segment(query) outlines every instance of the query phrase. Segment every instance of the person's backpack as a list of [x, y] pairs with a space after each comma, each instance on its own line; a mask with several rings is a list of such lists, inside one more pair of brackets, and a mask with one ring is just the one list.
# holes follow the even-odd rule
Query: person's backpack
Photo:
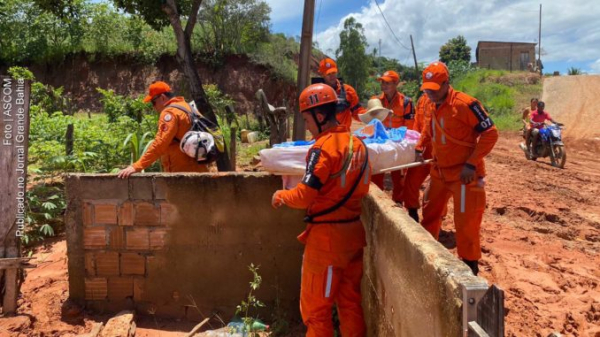
[[180, 150], [189, 156], [193, 158], [199, 163], [206, 164], [216, 161], [220, 154], [224, 152], [224, 138], [221, 131], [216, 125], [206, 118], [196, 109], [194, 103], [190, 104], [191, 111], [182, 105], [172, 104], [166, 106], [178, 109], [186, 113], [191, 123], [190, 131], [186, 132], [181, 140], [176, 138], [174, 139], [180, 143]]

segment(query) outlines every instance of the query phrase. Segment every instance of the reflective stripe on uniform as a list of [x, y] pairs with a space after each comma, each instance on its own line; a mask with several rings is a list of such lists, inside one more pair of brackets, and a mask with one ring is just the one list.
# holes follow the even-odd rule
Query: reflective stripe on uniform
[[[444, 133], [442, 133], [441, 138], [441, 142], [444, 146], [446, 143], [446, 138]], [[442, 130], [443, 129], [445, 128], [444, 124], [444, 120], [442, 117], [440, 121], [441, 125]]]
[[366, 168], [364, 173], [363, 184], [368, 185], [370, 182], [369, 178], [370, 176], [370, 166], [369, 164]]
[[432, 117], [431, 122], [432, 137], [432, 141], [435, 142], [436, 142], [436, 132], [435, 123]]
[[461, 187], [460, 204], [460, 211], [461, 213], [465, 213], [465, 207], [466, 189], [466, 185], [462, 184], [461, 183]]
[[330, 297], [332, 283], [333, 271], [333, 267], [334, 266], [330, 265], [327, 270], [327, 280], [325, 292], [325, 297], [328, 298]]

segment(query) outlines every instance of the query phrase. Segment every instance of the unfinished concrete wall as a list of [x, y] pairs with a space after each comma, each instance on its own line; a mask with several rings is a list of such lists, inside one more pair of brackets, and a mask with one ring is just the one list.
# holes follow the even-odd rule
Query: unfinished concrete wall
[[402, 209], [397, 207], [393, 201], [377, 188], [371, 188], [369, 195], [363, 202], [363, 220], [367, 233], [368, 243], [365, 253], [365, 275], [363, 279], [363, 303], [368, 329], [368, 336], [462, 336], [462, 286], [476, 286], [486, 288], [487, 284], [484, 279], [473, 276], [469, 268], [455, 257], [418, 224], [413, 221]]
[[303, 230], [302, 212], [285, 209], [274, 211], [270, 204], [272, 192], [281, 187], [281, 178], [262, 174], [189, 175], [182, 174], [136, 175], [126, 180], [116, 179], [114, 175], [69, 175], [66, 180], [68, 203], [66, 220], [68, 247], [70, 298], [85, 302], [90, 307], [108, 310], [136, 307], [139, 312], [179, 316], [198, 315], [193, 302], [206, 315], [217, 309], [227, 318], [234, 313], [235, 307], [247, 294], [252, 276], [247, 267], [251, 263], [261, 266], [259, 272], [263, 278], [263, 283], [256, 296], [268, 304], [268, 311], [276, 310], [274, 302], [278, 299], [282, 309], [292, 317], [297, 315], [302, 247], [295, 237]]
[[[125, 308], [136, 308], [141, 313], [194, 317], [198, 315], [194, 303], [205, 316], [217, 309], [227, 319], [234, 313], [235, 307], [246, 296], [251, 275], [247, 268], [250, 263], [259, 264], [264, 283], [255, 296], [268, 304], [263, 316], [268, 319], [270, 312], [278, 310], [288, 313], [288, 318], [297, 317], [302, 246], [295, 238], [306, 227], [302, 220], [303, 212], [282, 208], [274, 211], [270, 206], [271, 194], [282, 186], [280, 177], [263, 174], [146, 174], [119, 181], [114, 175], [69, 175], [66, 180], [68, 197], [67, 220], [70, 296], [94, 308], [115, 311]], [[473, 276], [468, 268], [437, 242], [375, 186], [363, 203], [363, 220], [367, 231], [368, 245], [365, 250], [365, 275], [363, 279], [364, 308], [370, 336], [462, 336], [462, 289], [464, 285], [486, 287], [485, 280]], [[276, 309], [275, 300], [280, 302], [280, 309]]]

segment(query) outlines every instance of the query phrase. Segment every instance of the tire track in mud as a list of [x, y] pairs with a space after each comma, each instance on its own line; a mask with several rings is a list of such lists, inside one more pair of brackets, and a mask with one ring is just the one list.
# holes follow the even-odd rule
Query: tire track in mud
[[[518, 146], [522, 139], [518, 133], [503, 132], [495, 148], [486, 161], [487, 176], [488, 204], [482, 226], [482, 248], [481, 275], [505, 290], [507, 311], [506, 324], [506, 336], [546, 336], [555, 331], [570, 336], [594, 336], [600, 333], [600, 325], [597, 318], [600, 306], [600, 211], [600, 163], [587, 151], [576, 148], [569, 153], [566, 169], [562, 170], [550, 166], [548, 159], [540, 158], [537, 162], [527, 161]], [[445, 221], [444, 230], [450, 232], [455, 230], [451, 221]], [[570, 166], [570, 160], [579, 164]]]

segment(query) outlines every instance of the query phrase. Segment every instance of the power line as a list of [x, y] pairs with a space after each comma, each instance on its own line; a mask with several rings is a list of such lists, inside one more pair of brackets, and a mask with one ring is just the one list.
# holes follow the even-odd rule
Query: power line
[[315, 27], [318, 32], [319, 23], [321, 8], [322, 4], [324, 0], [320, 0], [320, 1], [317, 13], [317, 18], [315, 26]]
[[382, 11], [377, 0], [374, 0], [378, 9], [390, 31], [396, 40], [401, 46], [407, 50], [411, 50], [411, 49], [405, 46], [398, 38], [395, 34]]

